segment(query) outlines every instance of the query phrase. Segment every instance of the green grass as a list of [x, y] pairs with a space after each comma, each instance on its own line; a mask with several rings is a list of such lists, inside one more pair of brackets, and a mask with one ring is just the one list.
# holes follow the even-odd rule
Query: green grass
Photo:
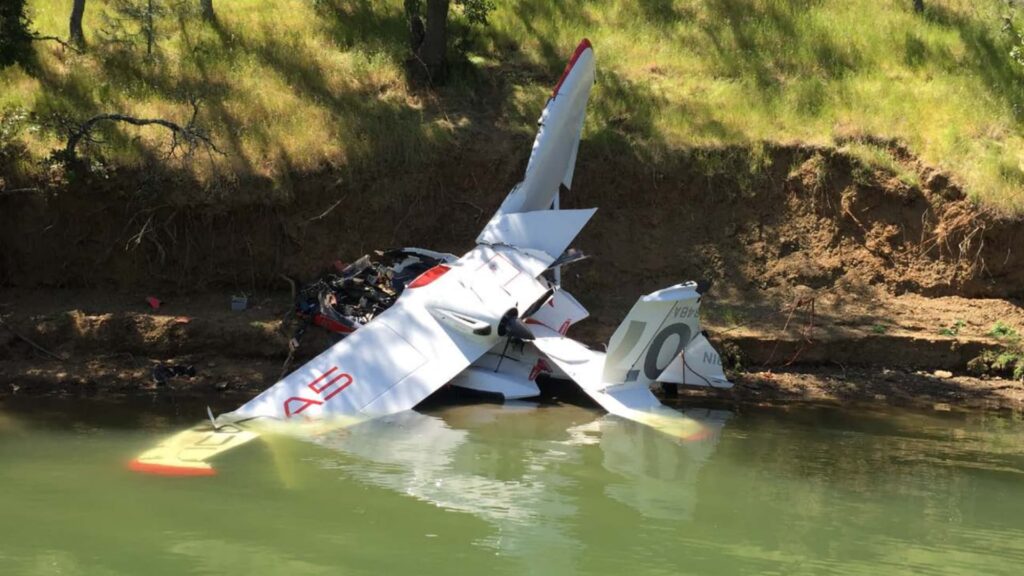
[[885, 147], [877, 144], [865, 142], [853, 142], [842, 145], [841, 149], [852, 157], [857, 159], [865, 166], [877, 171], [890, 175], [909, 187], [920, 187], [922, 183], [919, 173], [914, 168], [899, 161], [895, 156], [892, 151]]
[[[1024, 211], [1023, 131], [1024, 69], [1010, 57], [1011, 38], [1000, 30], [1006, 3], [999, 0], [930, 0], [925, 15], [914, 14], [910, 0], [663, 0], [558, 2], [527, 0], [499, 2], [488, 27], [474, 30], [466, 64], [457, 69], [451, 86], [435, 94], [409, 89], [403, 72], [406, 43], [401, 0], [236, 0], [216, 2], [220, 26], [204, 25], [195, 13], [177, 13], [163, 22], [158, 58], [150, 61], [104, 42], [98, 32], [104, 2], [89, 0], [85, 24], [91, 51], [84, 57], [63, 53], [53, 43], [37, 44], [37, 66], [0, 70], [0, 108], [23, 108], [43, 115], [59, 109], [81, 115], [108, 109], [186, 119], [188, 93], [204, 96], [203, 119], [227, 155], [193, 171], [225, 170], [277, 177], [327, 164], [354, 169], [388, 169], [423, 162], [444, 143], [455, 141], [483, 126], [530, 133], [547, 94], [575, 44], [585, 35], [594, 42], [600, 68], [587, 123], [587, 139], [625, 141], [642, 157], [655, 159], [682, 148], [767, 143], [845, 144], [853, 154], [890, 171], [910, 186], [919, 185], [917, 173], [900, 166], [886, 151], [857, 143], [861, 136], [902, 140], [926, 162], [952, 172], [976, 199], [1007, 210]], [[118, 128], [110, 131], [109, 161], [128, 164], [147, 162], [164, 140], [159, 131]], [[65, 36], [68, 5], [64, 0], [29, 0], [38, 32]], [[18, 136], [37, 160], [58, 144], [53, 132], [24, 130]]]
[[954, 337], [959, 335], [961, 329], [966, 328], [966, 322], [962, 320], [957, 319], [953, 324], [947, 327], [941, 328], [938, 332], [940, 335]]
[[1011, 342], [1017, 342], [1021, 339], [1019, 333], [1012, 327], [1001, 321], [997, 321], [989, 331], [987, 335], [994, 338]]

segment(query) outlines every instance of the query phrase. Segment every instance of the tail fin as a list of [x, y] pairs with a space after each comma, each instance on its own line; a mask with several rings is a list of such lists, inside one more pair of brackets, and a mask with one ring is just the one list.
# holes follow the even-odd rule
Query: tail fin
[[673, 360], [657, 380], [663, 383], [720, 388], [730, 388], [734, 385], [727, 379], [724, 373], [720, 356], [715, 350], [702, 332], [696, 336], [685, 348], [677, 359]]
[[[687, 358], [686, 351], [712, 349], [702, 334], [699, 322], [699, 310], [702, 289], [692, 282], [670, 287], [641, 297], [614, 333], [609, 342], [602, 375], [605, 385], [648, 386], [653, 382], [662, 379], [663, 373], [671, 373], [679, 358]], [[677, 367], [683, 379], [676, 382], [685, 383], [687, 374], [694, 381], [693, 369]], [[719, 366], [718, 373], [709, 376], [700, 375], [706, 379], [714, 378], [728, 384]]]
[[494, 216], [548, 209], [555, 195], [563, 188], [570, 189], [589, 93], [595, 77], [595, 66], [592, 45], [585, 38], [577, 47], [542, 113], [537, 134], [523, 180], [513, 188]]

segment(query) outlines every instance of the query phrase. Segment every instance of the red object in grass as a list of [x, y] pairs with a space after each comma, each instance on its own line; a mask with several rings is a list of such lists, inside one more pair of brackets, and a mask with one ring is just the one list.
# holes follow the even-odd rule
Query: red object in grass
[[158, 309], [163, 304], [158, 298], [151, 296], [146, 297], [146, 301], [150, 307], [154, 310]]

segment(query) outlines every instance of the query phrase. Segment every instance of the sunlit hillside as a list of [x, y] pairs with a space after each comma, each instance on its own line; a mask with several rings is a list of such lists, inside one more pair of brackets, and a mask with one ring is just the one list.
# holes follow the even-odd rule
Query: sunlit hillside
[[[1000, 207], [1024, 209], [1023, 67], [1011, 57], [1014, 38], [1003, 27], [1009, 8], [1002, 0], [926, 0], [925, 14], [914, 14], [911, 0], [663, 0], [552, 2], [545, 0], [499, 1], [488, 26], [467, 26], [454, 8], [453, 73], [448, 86], [434, 90], [412, 89], [405, 78], [406, 28], [401, 0], [215, 0], [218, 24], [203, 23], [193, 2], [170, 8], [159, 20], [154, 56], [147, 58], [144, 44], [115, 42], [104, 1], [89, 0], [84, 24], [89, 50], [80, 56], [52, 42], [36, 42], [36, 65], [0, 70], [0, 109], [33, 113], [13, 137], [26, 144], [31, 157], [21, 164], [29, 170], [61, 143], [60, 135], [44, 122], [56, 112], [79, 119], [108, 110], [188, 121], [191, 97], [201, 98], [199, 118], [222, 151], [186, 166], [204, 178], [212, 173], [277, 177], [330, 166], [341, 169], [393, 169], [426, 161], [453, 142], [471, 142], [480, 129], [532, 132], [539, 108], [579, 38], [590, 37], [598, 54], [599, 74], [588, 121], [589, 138], [613, 137], [633, 145], [639, 157], [656, 159], [679, 148], [767, 142], [841, 145], [873, 162], [886, 163], [888, 152], [865, 141], [901, 140], [924, 161], [950, 171], [977, 198]], [[110, 127], [101, 153], [109, 164], [135, 164], [163, 158], [167, 136], [154, 128]], [[64, 0], [29, 0], [36, 32], [66, 37], [69, 3]]]

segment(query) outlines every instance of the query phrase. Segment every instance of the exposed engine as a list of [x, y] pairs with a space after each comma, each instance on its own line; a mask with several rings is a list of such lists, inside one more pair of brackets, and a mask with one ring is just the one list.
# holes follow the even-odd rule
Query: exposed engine
[[407, 249], [376, 251], [371, 255], [365, 255], [337, 272], [326, 273], [297, 291], [294, 311], [294, 315], [300, 322], [296, 328], [293, 340], [295, 345], [308, 325], [313, 324], [345, 337], [393, 305], [409, 283], [425, 271], [439, 264], [452, 261], [455, 256], [419, 249]]

